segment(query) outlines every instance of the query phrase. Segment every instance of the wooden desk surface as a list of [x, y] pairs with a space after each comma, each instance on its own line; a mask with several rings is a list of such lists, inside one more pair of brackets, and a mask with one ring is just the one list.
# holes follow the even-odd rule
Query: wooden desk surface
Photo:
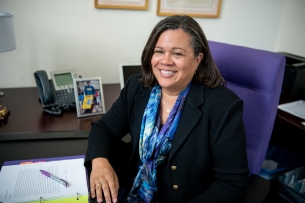
[[[0, 104], [6, 106], [7, 109], [10, 110], [10, 114], [6, 122], [7, 123], [0, 124], [0, 134], [5, 133], [27, 133], [31, 132], [58, 131], [69, 131], [86, 130], [90, 130], [92, 123], [100, 119], [101, 115], [88, 117], [78, 118], [77, 117], [76, 109], [72, 109], [64, 112], [62, 116], [55, 116], [44, 113], [41, 105], [38, 100], [39, 96], [38, 91], [36, 87], [27, 87], [23, 88], [5, 88], [0, 90], [6, 94], [2, 97], [0, 97]], [[106, 111], [107, 112], [110, 108], [113, 103], [119, 95], [120, 91], [120, 84], [103, 84], [104, 99]]]
[[[305, 122], [305, 120], [295, 116], [291, 114], [284, 111], [278, 109], [276, 119], [276, 121], [280, 122], [282, 124], [287, 126], [297, 132], [304, 135], [305, 137], [305, 126], [300, 122]], [[287, 103], [292, 101], [291, 99], [281, 98], [280, 100], [280, 104], [282, 104]]]
[[296, 131], [305, 135], [305, 126], [300, 122], [305, 122], [305, 120], [292, 115], [288, 113], [281, 110], [278, 110], [276, 120], [286, 125], [288, 125]]

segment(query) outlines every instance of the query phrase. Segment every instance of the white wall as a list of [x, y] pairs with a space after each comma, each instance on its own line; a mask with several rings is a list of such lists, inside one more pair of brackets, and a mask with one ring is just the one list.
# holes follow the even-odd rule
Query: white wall
[[276, 47], [276, 51], [282, 51], [300, 56], [305, 57], [305, 11], [304, 13], [305, 7], [305, 0], [287, 0], [285, 4], [284, 10], [281, 22], [280, 29], [277, 41]]
[[[0, 0], [0, 11], [6, 11], [14, 14], [17, 47], [14, 51], [0, 54], [0, 88], [15, 87], [35, 86], [33, 72], [43, 69], [47, 71], [70, 69], [77, 69], [78, 73], [84, 77], [101, 76], [103, 83], [119, 83], [118, 63], [125, 63], [140, 62], [141, 52], [152, 29], [163, 17], [156, 15], [157, 0], [149, 0], [149, 9], [144, 11], [109, 9], [94, 9], [94, 0]], [[283, 28], [284, 24], [290, 24], [290, 18], [284, 16], [293, 14], [286, 1], [290, 2], [297, 7], [299, 3], [293, 3], [299, 0], [223, 0], [220, 17], [216, 19], [202, 18], [196, 18], [209, 40], [217, 41], [256, 48], [265, 50], [274, 51], [279, 48], [283, 49], [287, 46], [282, 43], [277, 46], [277, 36], [280, 40], [279, 30]], [[304, 19], [292, 19], [296, 26], [302, 27]], [[293, 29], [295, 41], [304, 36]]]

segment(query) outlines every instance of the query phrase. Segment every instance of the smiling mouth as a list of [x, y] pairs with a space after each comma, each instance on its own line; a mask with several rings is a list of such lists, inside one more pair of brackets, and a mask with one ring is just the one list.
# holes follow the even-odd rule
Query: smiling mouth
[[177, 73], [174, 71], [160, 70], [161, 74], [165, 76], [169, 76], [175, 74], [173, 73]]

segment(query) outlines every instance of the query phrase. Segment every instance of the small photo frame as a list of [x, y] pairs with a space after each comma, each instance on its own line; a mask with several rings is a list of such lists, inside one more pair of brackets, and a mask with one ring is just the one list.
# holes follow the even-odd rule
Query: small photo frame
[[211, 18], [218, 18], [220, 13], [221, 1], [222, 0], [207, 0], [195, 1], [173, 0], [158, 0], [157, 13], [157, 15], [161, 16], [182, 15], [187, 15], [192, 17]]
[[101, 77], [89, 77], [87, 78], [78, 78], [73, 80], [75, 93], [75, 97], [77, 113], [77, 118], [82, 117], [93, 116], [102, 114], [106, 114], [105, 109], [103, 92], [102, 83]]
[[118, 9], [122, 9], [137, 10], [147, 10], [148, 8], [148, 0], [110, 0], [95, 0], [95, 7], [98, 8]]

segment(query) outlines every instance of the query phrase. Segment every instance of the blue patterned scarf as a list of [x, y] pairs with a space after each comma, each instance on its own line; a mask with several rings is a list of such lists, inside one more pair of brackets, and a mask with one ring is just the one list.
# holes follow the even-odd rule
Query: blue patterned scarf
[[157, 191], [157, 166], [163, 163], [169, 152], [174, 135], [181, 116], [185, 100], [191, 86], [191, 82], [179, 95], [172, 109], [164, 126], [160, 130], [160, 110], [159, 106], [161, 98], [161, 88], [159, 85], [155, 85], [151, 91], [149, 100], [144, 113], [141, 126], [139, 148], [140, 157], [142, 164], [134, 181], [132, 188], [127, 197], [126, 203], [143, 202], [148, 203], [155, 202]]

